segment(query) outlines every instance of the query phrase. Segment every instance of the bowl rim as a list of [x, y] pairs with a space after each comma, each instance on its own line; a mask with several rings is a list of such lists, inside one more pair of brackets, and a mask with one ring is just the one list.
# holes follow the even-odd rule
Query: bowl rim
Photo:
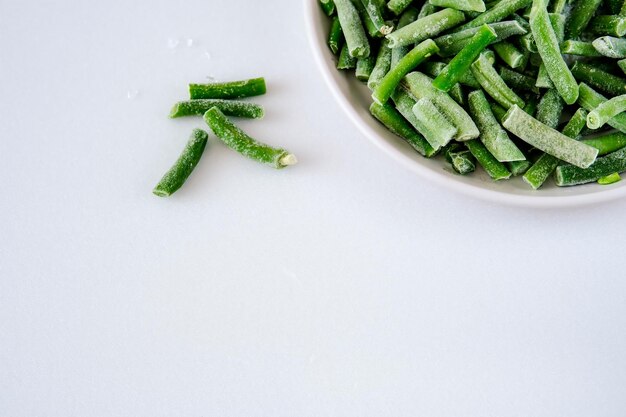
[[585, 194], [554, 196], [530, 196], [520, 195], [484, 188], [475, 184], [469, 184], [451, 179], [441, 173], [428, 169], [395, 148], [363, 121], [350, 101], [342, 92], [336, 78], [336, 69], [328, 64], [325, 54], [329, 54], [325, 41], [326, 35], [319, 26], [315, 24], [315, 13], [323, 13], [318, 4], [318, 0], [303, 0], [305, 25], [310, 46], [313, 52], [315, 62], [321, 71], [322, 77], [334, 98], [357, 129], [377, 147], [407, 168], [424, 178], [434, 183], [468, 196], [496, 203], [533, 208], [570, 208], [611, 201], [623, 197], [626, 193], [626, 186], [610, 188], [603, 191]]

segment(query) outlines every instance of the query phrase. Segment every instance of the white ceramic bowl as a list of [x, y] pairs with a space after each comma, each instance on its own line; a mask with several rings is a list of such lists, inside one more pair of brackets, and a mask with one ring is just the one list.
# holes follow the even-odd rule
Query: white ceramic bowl
[[335, 67], [336, 61], [326, 44], [330, 21], [321, 10], [317, 0], [304, 0], [306, 28], [315, 59], [322, 75], [335, 98], [356, 127], [370, 140], [381, 149], [411, 170], [421, 175], [424, 179], [471, 196], [507, 204], [532, 207], [570, 207], [603, 202], [626, 196], [626, 180], [609, 186], [601, 186], [597, 184], [562, 188], [555, 186], [551, 180], [538, 191], [534, 191], [519, 178], [515, 178], [508, 181], [493, 182], [482, 169], [469, 176], [462, 176], [452, 173], [442, 157], [427, 159], [418, 154], [409, 146], [396, 136], [388, 131], [371, 116], [368, 110], [371, 99], [370, 92], [365, 85], [357, 80], [352, 73], [338, 71]]

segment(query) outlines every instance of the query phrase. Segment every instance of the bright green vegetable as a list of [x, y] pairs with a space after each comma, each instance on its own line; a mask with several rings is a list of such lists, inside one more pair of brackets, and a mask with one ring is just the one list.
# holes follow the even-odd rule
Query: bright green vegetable
[[190, 98], [193, 100], [198, 99], [235, 99], [261, 95], [266, 94], [266, 84], [264, 78], [256, 78], [247, 80], [227, 82], [200, 84], [190, 84], [189, 87]]
[[511, 177], [511, 174], [503, 163], [498, 161], [479, 140], [476, 139], [465, 142], [465, 144], [478, 162], [489, 175], [493, 179], [496, 181], [507, 179]]
[[514, 161], [506, 163], [508, 169], [514, 177], [523, 175], [531, 168], [532, 164], [529, 160], [524, 160], [522, 161]]
[[376, 62], [371, 74], [368, 80], [368, 88], [373, 91], [383, 78], [388, 72], [390, 68], [392, 57], [392, 50], [388, 46], [388, 41], [385, 39], [383, 39], [380, 46], [376, 60]]
[[438, 150], [449, 143], [459, 130], [450, 123], [432, 102], [427, 98], [421, 98], [414, 106], [412, 110], [416, 117], [418, 130], [435, 150]]
[[333, 0], [319, 0], [321, 8], [328, 16], [332, 16], [334, 14], [335, 10], [335, 6]]
[[413, 0], [390, 0], [387, 5], [387, 8], [392, 11], [395, 15], [399, 15], [411, 4]]
[[418, 15], [418, 19], [420, 19], [435, 13], [437, 11], [437, 7], [433, 5], [428, 2], [425, 2], [421, 8]]
[[[592, 111], [608, 100], [604, 96], [594, 90], [585, 83], [580, 83], [580, 95], [578, 103], [588, 111]], [[626, 133], [626, 114], [619, 114], [607, 122], [610, 126], [622, 132]]]
[[465, 21], [465, 15], [460, 11], [448, 8], [419, 19], [412, 23], [387, 35], [390, 42], [390, 47], [393, 48], [421, 42], [429, 38], [455, 26], [459, 23]]
[[626, 58], [626, 39], [612, 37], [608, 36], [604, 36], [597, 39], [592, 42], [592, 44], [597, 51], [601, 54], [610, 58], [621, 59]]
[[487, 25], [483, 25], [472, 38], [468, 45], [458, 54], [457, 54], [437, 77], [433, 82], [434, 87], [446, 92], [456, 85], [466, 72], [468, 72], [472, 64], [484, 49], [488, 45], [497, 38], [496, 32]]
[[435, 6], [442, 7], [446, 8], [447, 7], [463, 11], [470, 11], [483, 12], [487, 9], [483, 0], [429, 0], [429, 3]]
[[614, 173], [607, 176], [598, 179], [598, 184], [603, 185], [608, 185], [616, 183], [620, 181], [621, 181], [621, 177], [619, 173]]
[[515, 92], [509, 88], [499, 75], [493, 66], [487, 60], [485, 56], [482, 56], [472, 64], [471, 69], [474, 76], [476, 78], [483, 88], [494, 100], [507, 109], [514, 105], [518, 105], [520, 107], [524, 107], [525, 103]]
[[556, 90], [552, 89], [546, 92], [539, 103], [537, 109], [536, 119], [540, 122], [555, 130], [558, 127], [561, 116], [563, 112], [564, 104], [561, 98]]
[[367, 36], [357, 9], [351, 0], [334, 0], [335, 4], [350, 56], [356, 58], [364, 58], [370, 56], [370, 45]]
[[175, 104], [170, 113], [170, 118], [175, 118], [187, 116], [202, 116], [208, 109], [215, 107], [219, 108], [225, 115], [247, 118], [261, 118], [265, 115], [262, 107], [253, 103], [238, 101], [214, 99], [198, 99], [196, 100], [185, 101]]
[[591, 129], [598, 129], [606, 124], [609, 120], [626, 111], [626, 95], [622, 95], [613, 98], [601, 104], [587, 115], [587, 126]]
[[199, 129], [195, 129], [192, 134], [186, 146], [178, 159], [175, 163], [154, 188], [153, 193], [160, 197], [169, 197], [182, 187], [197, 165], [204, 151], [208, 141], [208, 134], [204, 131]]
[[515, 104], [508, 112], [502, 122], [503, 126], [518, 137], [536, 148], [541, 150], [564, 161], [583, 168], [589, 167], [595, 160], [598, 153], [597, 149], [576, 141], [564, 135], [549, 127], [530, 116], [517, 106]]
[[583, 144], [584, 143], [595, 148], [599, 150], [599, 156], [603, 156], [611, 153], [626, 147], [626, 134], [619, 132], [612, 132], [589, 139], [583, 140]]
[[585, 42], [572, 40], [568, 40], [560, 44], [561, 53], [565, 54], [574, 55], [589, 57], [598, 57], [603, 56], [596, 49], [591, 42]]
[[[602, 2], [602, 0], [577, 0], [570, 14], [566, 24], [566, 37], [569, 39], [577, 38], [584, 31], [587, 26]], [[534, 0], [538, 2], [543, 0]]]
[[[440, 49], [439, 55], [443, 56], [451, 56], [455, 55], [465, 47], [480, 28], [480, 26], [441, 36], [434, 39]], [[502, 41], [513, 36], [523, 35], [529, 32], [517, 21], [504, 21], [489, 24], [488, 26], [496, 32], [497, 36], [497, 41]]]
[[535, 86], [535, 80], [531, 77], [527, 75], [514, 71], [503, 66], [500, 70], [499, 74], [503, 81], [509, 86], [516, 90], [529, 91], [536, 93], [539, 91]]
[[625, 148], [598, 159], [595, 163], [586, 169], [582, 169], [571, 165], [566, 165], [558, 167], [556, 171], [556, 182], [558, 186], [567, 186], [578, 185], [597, 181], [602, 178], [615, 173], [621, 173], [626, 171], [626, 148]]
[[372, 94], [374, 101], [380, 104], [384, 103], [389, 99], [400, 82], [405, 75], [429, 57], [437, 52], [438, 48], [435, 42], [429, 38], [418, 45], [397, 63], [398, 64], [387, 73], [375, 88]]
[[626, 93], [626, 80], [622, 78], [609, 73], [591, 64], [580, 62], [576, 62], [573, 66], [571, 70], [576, 79], [586, 83], [611, 95], [621, 95]]
[[[417, 9], [410, 7], [403, 12], [398, 22], [397, 29], [400, 29], [413, 22], [417, 19], [419, 13]], [[392, 49], [391, 62], [391, 67], [395, 67], [400, 60], [412, 49], [412, 45], [406, 45], [399, 47]], [[386, 43], [389, 41], [385, 39]]]
[[494, 51], [498, 56], [503, 61], [510, 67], [514, 69], [521, 67], [526, 63], [526, 57], [516, 46], [509, 42], [498, 42], [500, 43], [495, 43], [492, 47]]
[[436, 152], [430, 145], [407, 121], [393, 106], [387, 103], [383, 105], [372, 103], [370, 107], [371, 114], [393, 133], [402, 138], [419, 153], [424, 156], [429, 157], [433, 156]]
[[459, 143], [451, 143], [446, 149], [444, 154], [446, 159], [457, 173], [461, 175], [467, 175], [475, 171], [476, 167], [476, 160], [467, 147]]
[[[422, 64], [420, 68], [423, 72], [432, 77], [437, 77], [443, 70], [447, 66], [446, 63], [429, 61]], [[480, 85], [471, 72], [472, 71], [468, 71], [464, 73], [459, 81], [459, 83], [475, 89], [480, 88]]]
[[470, 113], [473, 117], [481, 134], [480, 139], [492, 155], [500, 162], [507, 162], [525, 160], [526, 158], [516, 145], [512, 142], [507, 133], [500, 125], [492, 111], [486, 97], [482, 91], [478, 90], [469, 94], [468, 99]]
[[365, 11], [374, 25], [378, 33], [385, 35], [390, 34], [393, 30], [393, 26], [389, 26], [384, 20], [381, 13], [380, 9], [374, 0], [356, 0], [360, 1]]
[[530, 5], [533, 0], [500, 0], [497, 4], [471, 21], [453, 30], [457, 32], [467, 29], [481, 26], [485, 24], [501, 21], [515, 12]]
[[531, 29], [537, 48], [545, 66], [546, 70], [556, 89], [567, 104], [571, 104], [575, 103], [578, 97], [578, 85], [574, 77], [571, 73], [560, 52], [558, 39], [553, 28], [545, 5], [544, 0], [534, 0], [530, 16], [530, 23]]
[[251, 159], [278, 169], [297, 164], [296, 157], [283, 149], [277, 149], [261, 143], [252, 138], [232, 123], [228, 119], [218, 108], [213, 107], [205, 113], [204, 119], [216, 136], [230, 148]]
[[602, 16], [597, 16], [590, 21], [589, 29], [594, 33], [600, 35], [607, 35], [619, 37], [626, 35], [626, 19], [624, 16], [614, 15], [600, 15]]
[[337, 65], [337, 69], [342, 70], [356, 69], [357, 60], [359, 59], [350, 56], [348, 45], [344, 44], [341, 50], [338, 60]]
[[333, 54], [337, 54], [340, 50], [341, 44], [343, 41], [343, 32], [338, 17], [334, 16], [329, 33], [328, 40], [328, 45], [331, 50]]

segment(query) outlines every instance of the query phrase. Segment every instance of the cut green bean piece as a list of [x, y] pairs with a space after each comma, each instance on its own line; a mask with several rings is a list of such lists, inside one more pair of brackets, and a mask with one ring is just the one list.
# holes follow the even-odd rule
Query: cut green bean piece
[[538, 51], [534, 37], [531, 32], [527, 34], [519, 37], [519, 42], [522, 47], [527, 51], [530, 53], [534, 54], [538, 53]]
[[481, 134], [480, 139], [489, 151], [498, 161], [503, 162], [519, 161], [526, 159], [524, 155], [509, 137], [507, 133], [500, 125], [492, 111], [486, 97], [482, 91], [478, 90], [469, 94], [468, 99], [470, 112]]
[[515, 46], [509, 42], [498, 42], [500, 43], [495, 43], [492, 47], [494, 51], [502, 61], [504, 61], [509, 67], [514, 69], [523, 66], [526, 60], [525, 55]]
[[152, 192], [159, 197], [169, 197], [182, 187], [197, 165], [204, 151], [208, 141], [208, 134], [204, 131], [200, 129], [195, 129], [192, 133], [190, 138], [179, 158], [166, 174], [162, 178]]
[[[566, 37], [570, 39], [578, 38], [585, 29], [596, 12], [603, 0], [577, 0], [572, 9], [566, 24]], [[543, 0], [535, 0], [539, 2]]]
[[320, 5], [323, 11], [324, 11], [326, 15], [331, 16], [335, 13], [335, 5], [333, 1], [334, 0], [319, 0]]
[[344, 70], [355, 69], [357, 62], [357, 58], [350, 56], [349, 50], [347, 44], [344, 44], [341, 50], [338, 60], [337, 65], [337, 69]]
[[498, 104], [494, 102], [491, 102], [490, 105], [492, 111], [497, 120], [497, 121], [501, 123], [502, 119], [503, 119], [507, 112], [507, 110]]
[[590, 31], [599, 35], [607, 35], [619, 37], [626, 35], [626, 17], [617, 15], [600, 15], [602, 16], [597, 16], [591, 20], [589, 27]]
[[183, 101], [175, 104], [170, 113], [169, 118], [175, 118], [189, 116], [202, 116], [208, 109], [215, 107], [219, 108], [225, 115], [238, 117], [258, 119], [264, 117], [264, 111], [262, 107], [256, 104], [247, 102], [215, 99], [196, 99], [198, 100]]
[[356, 77], [359, 81], [367, 82], [375, 65], [375, 57], [371, 56], [366, 58], [361, 58], [357, 60], [356, 69], [355, 73]]
[[465, 142], [465, 143], [472, 154], [483, 168], [493, 180], [497, 181], [511, 178], [511, 174], [510, 172], [503, 163], [499, 162], [479, 140], [475, 139]]
[[364, 58], [370, 56], [370, 45], [367, 36], [357, 9], [351, 0], [334, 0], [335, 4], [350, 56], [356, 58]]
[[382, 16], [380, 9], [374, 0], [356, 0], [361, 2], [365, 11], [371, 20], [375, 27], [378, 32], [383, 35], [387, 35], [393, 31], [393, 26], [387, 25]]
[[626, 94], [626, 80], [622, 78], [609, 73], [591, 64], [580, 62], [576, 62], [572, 68], [572, 73], [576, 78], [576, 79], [601, 90], [613, 96], [618, 95]]
[[419, 72], [412, 72], [403, 79], [402, 84], [416, 99], [427, 98], [431, 100], [435, 105], [458, 130], [455, 140], [464, 141], [477, 138], [480, 133], [477, 127], [468, 113], [447, 94], [433, 87], [431, 78]]
[[430, 145], [408, 122], [393, 106], [387, 103], [383, 105], [372, 103], [370, 107], [371, 114], [385, 126], [389, 130], [393, 133], [402, 138], [412, 147], [423, 156], [428, 157], [433, 156], [436, 152]]
[[469, 71], [472, 64], [484, 49], [488, 45], [497, 38], [496, 32], [487, 25], [483, 25], [472, 38], [468, 45], [457, 55], [452, 59], [439, 76], [433, 81], [433, 85], [437, 88], [443, 91], [449, 91], [453, 86], [457, 84], [464, 74]]
[[516, 161], [508, 162], [506, 165], [511, 174], [515, 177], [523, 175], [531, 168], [532, 164], [529, 160], [524, 160], [522, 161]]
[[472, 72], [474, 76], [484, 89], [494, 100], [507, 109], [514, 105], [518, 105], [520, 107], [524, 107], [525, 103], [520, 97], [507, 86], [495, 69], [482, 54], [471, 66]]
[[588, 57], [599, 57], [603, 55], [598, 52], [591, 42], [586, 42], [571, 40], [567, 40], [560, 45], [561, 52], [564, 54], [574, 55]]
[[500, 76], [506, 84], [516, 90], [529, 91], [536, 93], [539, 91], [535, 85], [535, 80], [531, 77], [521, 73], [512, 70], [505, 67], [501, 67], [499, 74]]
[[612, 132], [607, 134], [606, 134], [589, 139], [583, 140], [583, 144], [584, 143], [595, 148], [599, 150], [599, 156], [603, 156], [611, 153], [626, 147], [626, 134], [619, 132]]
[[567, 104], [571, 104], [575, 103], [578, 97], [578, 85], [574, 77], [571, 73], [560, 52], [558, 39], [553, 28], [545, 5], [544, 0], [535, 0], [531, 9], [530, 22], [531, 29], [540, 55], [550, 78], [561, 96]]
[[601, 104], [595, 109], [588, 114], [587, 119], [587, 126], [591, 129], [598, 129], [606, 124], [609, 120], [626, 111], [626, 95], [622, 95], [613, 98]]
[[463, 11], [468, 11], [485, 12], [486, 8], [485, 4], [483, 0], [429, 0], [429, 3], [436, 6], [445, 8], [447, 7]]
[[428, 2], [425, 2], [422, 7], [421, 7], [418, 15], [418, 19], [424, 18], [437, 12], [437, 7], [433, 5]]
[[335, 16], [332, 22], [331, 27], [328, 38], [328, 45], [333, 54], [337, 54], [340, 50], [341, 44], [343, 41], [343, 32], [339, 20], [337, 16]]
[[[401, 88], [399, 88], [393, 93], [392, 99], [398, 112], [406, 119], [415, 130], [419, 132], [419, 129], [422, 125], [413, 111], [413, 107], [415, 106], [417, 102], [409, 93], [405, 91]], [[428, 147], [431, 147], [430, 143]]]
[[597, 181], [599, 185], [610, 185], [621, 181], [621, 177], [619, 173], [614, 173], [607, 176], [601, 178]]
[[461, 175], [467, 175], [475, 171], [476, 167], [476, 160], [467, 147], [459, 143], [453, 143], [445, 149], [445, 158], [451, 165], [453, 167], [454, 171]]
[[218, 109], [214, 107], [206, 112], [204, 116], [205, 121], [217, 137], [223, 141], [227, 146], [246, 157], [264, 164], [266, 164], [278, 169], [297, 164], [296, 157], [283, 149], [278, 149], [259, 142], [249, 136], [235, 125]]
[[[603, 103], [607, 101], [605, 97], [591, 88], [591, 87], [584, 83], [580, 83], [580, 91], [579, 104], [588, 111], [592, 111], [594, 110]], [[626, 133], [626, 114], [619, 114], [607, 122], [610, 126], [622, 132]]]
[[391, 63], [392, 55], [392, 50], [388, 46], [388, 41], [385, 39], [383, 39], [380, 46], [376, 60], [376, 62], [368, 81], [368, 87], [370, 90], [374, 90], [383, 78], [389, 71]]
[[626, 58], [626, 39], [612, 37], [608, 36], [604, 36], [597, 39], [592, 42], [592, 44], [597, 51], [601, 54], [610, 58], [621, 59]]
[[[446, 64], [441, 62], [435, 62], [429, 61], [421, 65], [420, 68], [423, 72], [432, 77], [437, 77], [443, 70], [446, 66]], [[459, 83], [475, 89], [481, 88], [480, 85], [471, 72], [472, 71], [466, 71], [462, 76], [459, 81]]]
[[410, 6], [413, 0], [390, 0], [387, 5], [387, 8], [391, 11], [396, 15], [400, 15], [406, 8]]
[[426, 98], [421, 98], [415, 105], [412, 110], [416, 117], [418, 124], [418, 130], [435, 150], [438, 150], [449, 143], [459, 130], [450, 123], [430, 100]]
[[597, 159], [595, 163], [586, 169], [581, 169], [577, 167], [570, 165], [559, 166], [556, 170], [556, 182], [558, 186], [570, 186], [584, 184], [598, 181], [599, 179], [614, 173], [621, 173], [626, 171], [626, 148]]
[[386, 74], [372, 93], [372, 97], [374, 101], [380, 104], [384, 103], [389, 99], [400, 82], [405, 75], [416, 67], [422, 62], [437, 52], [438, 48], [435, 42], [431, 39], [427, 39], [418, 45], [404, 57], [400, 61], [399, 63]]
[[469, 22], [461, 26], [454, 30], [456, 32], [490, 23], [501, 21], [506, 17], [511, 15], [518, 10], [526, 7], [531, 4], [532, 0], [501, 0], [496, 5]]
[[557, 128], [559, 124], [561, 116], [563, 112], [564, 104], [560, 96], [556, 90], [552, 89], [546, 92], [538, 104], [536, 118], [540, 122], [553, 129]]
[[261, 95], [266, 94], [266, 84], [264, 78], [257, 78], [247, 80], [228, 82], [201, 84], [189, 84], [190, 99], [235, 99]]
[[463, 12], [448, 8], [419, 19], [412, 23], [387, 35], [390, 42], [390, 47], [393, 48], [421, 42], [450, 28], [465, 20], [465, 16]]
[[[539, 189], [551, 175], [560, 163], [559, 159], [551, 155], [544, 153], [524, 175], [523, 180], [535, 190]], [[585, 125], [587, 112], [583, 109], [579, 109], [570, 120], [562, 132], [566, 136], [576, 140]]]
[[565, 6], [568, 2], [568, 0], [554, 0], [550, 2], [550, 10], [549, 8], [550, 13], [555, 13], [562, 14], [565, 7]]
[[[465, 47], [480, 28], [480, 26], [478, 27], [470, 28], [463, 31], [444, 35], [434, 39], [440, 49], [439, 55], [444, 56], [451, 56], [455, 55]], [[496, 32], [497, 36], [496, 41], [502, 41], [513, 36], [522, 35], [529, 33], [518, 21], [504, 21], [502, 22], [492, 23], [487, 25]]]
[[553, 89], [555, 88], [554, 84], [550, 78], [546, 68], [544, 64], [542, 64], [539, 69], [537, 76], [537, 79], [535, 85], [537, 88], [544, 89]]
[[564, 161], [583, 168], [589, 167], [595, 160], [598, 154], [598, 150], [568, 137], [549, 127], [530, 116], [517, 106], [515, 104], [508, 112], [502, 123], [505, 128], [518, 137], [536, 148], [556, 157]]
[[[413, 22], [417, 19], [419, 13], [417, 9], [410, 7], [404, 11], [399, 20], [398, 19], [397, 29], [400, 29]], [[392, 49], [391, 63], [391, 67], [395, 67], [400, 60], [412, 49], [412, 45], [407, 45], [399, 47]], [[389, 41], [385, 39], [386, 43]]]

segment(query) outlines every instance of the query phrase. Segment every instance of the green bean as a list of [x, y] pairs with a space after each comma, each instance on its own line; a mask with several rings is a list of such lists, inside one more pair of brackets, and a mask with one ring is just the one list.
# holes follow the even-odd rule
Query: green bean
[[525, 104], [523, 100], [509, 88], [499, 75], [495, 69], [487, 60], [484, 56], [482, 56], [474, 62], [471, 67], [473, 75], [476, 78], [483, 88], [494, 100], [507, 109], [516, 104], [523, 108]]
[[457, 103], [462, 106], [465, 106], [466, 102], [466, 96], [460, 84], [455, 84], [448, 93], [453, 100]]
[[350, 56], [348, 45], [344, 44], [341, 50], [338, 60], [337, 65], [337, 69], [342, 70], [347, 70], [356, 68], [357, 60], [359, 59]]
[[422, 155], [426, 157], [432, 157], [436, 152], [430, 145], [407, 121], [393, 106], [387, 103], [383, 105], [372, 103], [370, 107], [371, 114], [385, 126], [389, 130], [406, 141], [414, 149]]
[[505, 130], [500, 125], [492, 111], [486, 97], [482, 91], [478, 90], [469, 94], [468, 100], [470, 113], [473, 117], [481, 134], [480, 139], [492, 155], [500, 162], [506, 162], [517, 161], [526, 159], [524, 155], [512, 141]]
[[412, 110], [415, 115], [418, 122], [418, 131], [422, 134], [435, 150], [438, 150], [449, 143], [459, 130], [450, 123], [430, 100], [426, 98], [421, 98], [415, 105]]
[[319, 0], [320, 5], [322, 9], [325, 13], [326, 15], [331, 16], [334, 14], [335, 10], [335, 5], [333, 1], [334, 0]]
[[548, 89], [554, 89], [555, 87], [547, 72], [547, 70], [544, 64], [542, 64], [539, 68], [537, 79], [535, 85], [537, 88]]
[[538, 52], [538, 51], [534, 37], [532, 33], [528, 33], [524, 35], [519, 37], [519, 43], [524, 49], [533, 54], [539, 53]]
[[170, 113], [169, 118], [175, 118], [189, 116], [202, 116], [208, 110], [213, 107], [217, 107], [225, 114], [231, 116], [258, 119], [264, 117], [264, 111], [262, 107], [253, 103], [238, 101], [215, 99], [196, 99], [198, 100], [183, 101], [175, 104]]
[[392, 11], [395, 15], [399, 15], [408, 7], [409, 7], [413, 0], [390, 0], [387, 5], [387, 8]]
[[[397, 26], [397, 30], [415, 21], [419, 13], [417, 9], [410, 7], [402, 14], [399, 20]], [[407, 45], [399, 47], [392, 49], [391, 62], [391, 67], [395, 67], [400, 60], [412, 49], [412, 45]]]
[[442, 7], [447, 7], [452, 8], [457, 10], [466, 11], [485, 12], [486, 8], [485, 4], [483, 0], [429, 0], [429, 3], [435, 6]]
[[500, 43], [495, 43], [492, 47], [494, 51], [498, 56], [503, 61], [510, 67], [515, 69], [520, 67], [524, 65], [526, 59], [523, 53], [518, 50], [512, 43], [508, 42], [498, 42]]
[[586, 42], [570, 40], [567, 40], [560, 45], [561, 52], [564, 54], [575, 55], [589, 57], [598, 57], [603, 56], [595, 48], [591, 42]]
[[589, 167], [595, 161], [598, 151], [596, 149], [570, 138], [549, 127], [530, 116], [517, 106], [515, 104], [508, 112], [501, 124], [508, 130], [524, 141], [537, 148], [564, 161], [583, 168]]
[[566, 37], [569, 39], [577, 38], [585, 29], [596, 12], [603, 0], [577, 0], [572, 9], [566, 24]]
[[533, 78], [521, 73], [512, 70], [505, 67], [501, 67], [499, 74], [503, 81], [514, 89], [518, 90], [527, 91], [531, 91], [538, 94], [538, 90], [535, 86], [535, 81]]
[[532, 0], [501, 0], [493, 7], [480, 15], [471, 21], [455, 29], [454, 32], [458, 32], [470, 28], [482, 26], [482, 25], [500, 21], [509, 16], [518, 10], [526, 7], [531, 4]]
[[[480, 28], [480, 26], [441, 36], [435, 39], [434, 39], [440, 49], [439, 55], [443, 56], [450, 56], [455, 55], [459, 52], [469, 43], [471, 39]], [[523, 35], [529, 32], [516, 21], [505, 21], [503, 22], [492, 23], [487, 25], [496, 32], [497, 36], [496, 41], [501, 41], [513, 36]]]
[[612, 37], [608, 36], [604, 36], [597, 39], [592, 42], [595, 49], [601, 54], [610, 58], [621, 59], [626, 58], [626, 39]]
[[468, 72], [472, 64], [484, 49], [488, 45], [497, 38], [496, 32], [487, 25], [483, 25], [472, 38], [470, 42], [460, 53], [455, 56], [433, 82], [435, 87], [443, 91], [449, 91], [453, 86], [457, 84], [462, 77], [464, 73]]
[[445, 158], [451, 165], [456, 172], [461, 175], [467, 175], [475, 171], [476, 167], [476, 160], [467, 147], [455, 142], [445, 149]]
[[377, 57], [376, 62], [368, 81], [368, 88], [373, 91], [383, 78], [389, 71], [391, 63], [392, 55], [392, 50], [388, 46], [388, 40], [383, 39], [380, 46]]
[[380, 104], [384, 103], [390, 98], [397, 86], [405, 75], [430, 56], [438, 51], [438, 48], [434, 41], [427, 39], [418, 45], [404, 57], [400, 61], [399, 63], [386, 74], [372, 93], [372, 97], [374, 101]]
[[605, 176], [626, 171], [626, 148], [597, 159], [595, 163], [586, 169], [581, 169], [571, 165], [566, 165], [558, 167], [556, 171], [556, 182], [558, 186], [570, 186], [584, 184], [597, 181]]
[[535, 0], [531, 9], [530, 22], [531, 29], [540, 55], [546, 68], [547, 73], [562, 97], [567, 104], [571, 104], [575, 103], [578, 97], [578, 85], [570, 71], [561, 54], [557, 37], [551, 23], [546, 7], [542, 0]]
[[608, 175], [599, 179], [597, 181], [599, 185], [610, 185], [621, 181], [621, 177], [619, 173], [614, 173], [609, 175]]
[[422, 125], [417, 118], [413, 111], [413, 107], [416, 105], [416, 101], [414, 97], [407, 92], [403, 88], [399, 88], [393, 93], [392, 99], [398, 112], [406, 119], [415, 130], [419, 132], [418, 128]]
[[455, 140], [464, 141], [476, 138], [481, 134], [472, 119], [463, 108], [459, 105], [447, 94], [437, 89], [432, 86], [432, 79], [422, 73], [416, 72], [412, 72], [405, 77], [402, 82], [403, 87], [407, 89], [416, 99], [426, 98], [430, 99], [435, 105], [458, 130]]
[[339, 20], [337, 16], [335, 16], [332, 22], [331, 27], [328, 38], [328, 45], [331, 50], [333, 54], [337, 54], [340, 50], [341, 43], [343, 42], [343, 32]]
[[537, 109], [536, 119], [540, 122], [553, 129], [557, 128], [559, 124], [561, 116], [563, 112], [564, 104], [560, 96], [556, 90], [552, 89], [546, 92], [539, 103]]
[[488, 150], [483, 143], [476, 139], [465, 142], [465, 144], [478, 162], [493, 180], [497, 181], [511, 178], [511, 174], [503, 163], [499, 162]]
[[153, 190], [154, 194], [160, 197], [169, 197], [182, 187], [197, 165], [204, 151], [208, 141], [208, 134], [204, 131], [200, 129], [195, 129], [179, 158], [166, 174], [162, 178]]
[[524, 160], [522, 161], [514, 161], [506, 163], [508, 169], [514, 177], [523, 175], [531, 168], [532, 164], [529, 160]]
[[[585, 83], [580, 83], [580, 91], [579, 104], [588, 111], [592, 111], [608, 100]], [[619, 114], [607, 122], [612, 127], [622, 132], [626, 133], [626, 114]]]
[[190, 99], [234, 99], [262, 95], [266, 93], [266, 84], [264, 78], [257, 78], [247, 80], [228, 82], [201, 84], [189, 84]]
[[335, 4], [350, 56], [354, 58], [364, 58], [370, 56], [370, 47], [365, 30], [361, 21], [358, 10], [351, 0], [334, 0]]
[[[420, 68], [423, 72], [432, 77], [437, 77], [443, 70], [447, 66], [446, 63], [429, 61], [422, 64]], [[480, 88], [480, 85], [471, 72], [469, 71], [464, 73], [459, 81], [459, 83], [475, 89]]]
[[[523, 109], [526, 113], [532, 116], [535, 116], [539, 102], [537, 95], [531, 94], [527, 100], [526, 99], [526, 104], [524, 108]], [[504, 114], [502, 116], [506, 115], [506, 110], [504, 110]], [[501, 117], [500, 120], [502, 119]]]
[[609, 120], [626, 111], [626, 95], [622, 95], [613, 98], [601, 104], [588, 114], [587, 119], [587, 126], [591, 129], [598, 129], [606, 124]]
[[626, 59], [624, 59], [619, 61], [618, 60], [618, 65], [622, 71], [623, 72], [626, 74]]
[[565, 6], [568, 2], [568, 0], [555, 0], [550, 2], [550, 13], [558, 13], [558, 14], [562, 13], [565, 7]]
[[375, 27], [377, 32], [383, 35], [387, 35], [393, 31], [393, 26], [387, 25], [382, 16], [380, 8], [377, 5], [374, 0], [360, 0], [365, 11], [371, 20]]
[[[523, 180], [533, 188], [536, 190], [540, 188], [554, 171], [560, 163], [559, 159], [551, 155], [544, 153], [524, 175]], [[562, 132], [566, 136], [576, 140], [585, 125], [586, 119], [586, 111], [583, 109], [579, 109], [570, 120]]]
[[621, 95], [626, 93], [626, 80], [611, 74], [593, 65], [581, 62], [576, 62], [571, 70], [576, 79], [586, 83], [611, 95]]
[[264, 164], [266, 164], [278, 169], [297, 164], [296, 157], [283, 149], [277, 149], [261, 143], [252, 138], [232, 123], [228, 119], [219, 109], [214, 107], [205, 113], [204, 119], [216, 136], [224, 142], [227, 146], [246, 157]]
[[490, 105], [492, 111], [498, 122], [501, 122], [507, 112], [507, 110], [498, 104], [494, 102], [491, 102]]
[[619, 37], [626, 35], [626, 18], [618, 15], [600, 15], [602, 16], [597, 16], [591, 20], [589, 27], [590, 31], [599, 35], [607, 35]]
[[365, 58], [361, 58], [357, 60], [356, 69], [355, 73], [356, 77], [359, 81], [367, 82], [374, 68], [376, 59], [372, 56]]
[[603, 156], [611, 153], [626, 147], [626, 134], [619, 132], [611, 132], [606, 134], [589, 139], [583, 140], [583, 144], [584, 143], [595, 148], [599, 150], [599, 156]]
[[426, 1], [420, 9], [418, 16], [418, 19], [424, 18], [437, 12], [437, 7], [431, 4], [427, 1]]
[[448, 8], [419, 19], [412, 23], [402, 28], [391, 33], [387, 37], [390, 41], [390, 47], [393, 48], [420, 42], [452, 27], [465, 20], [465, 15], [460, 11]]

